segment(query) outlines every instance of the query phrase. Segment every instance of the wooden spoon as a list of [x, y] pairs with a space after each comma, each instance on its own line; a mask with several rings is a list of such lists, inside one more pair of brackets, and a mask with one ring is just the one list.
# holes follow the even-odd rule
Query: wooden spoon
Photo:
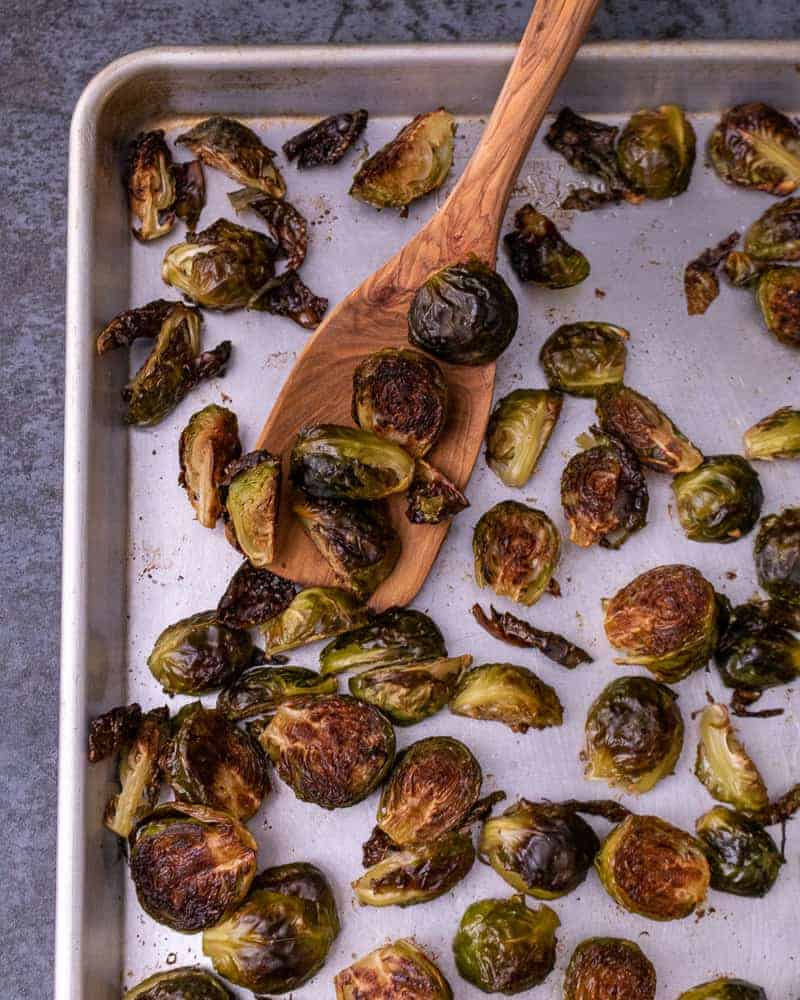
[[[513, 183], [551, 100], [587, 30], [599, 0], [538, 0], [490, 119], [468, 165], [443, 206], [403, 248], [328, 314], [301, 352], [274, 405], [256, 445], [284, 457], [284, 483], [275, 560], [270, 569], [305, 585], [335, 585], [332, 573], [291, 512], [288, 460], [294, 438], [300, 426], [319, 423], [351, 424], [352, 374], [360, 359], [379, 348], [407, 346], [407, 313], [413, 293], [433, 271], [474, 254], [491, 264], [495, 261], [500, 227]], [[495, 365], [478, 367], [442, 365], [450, 390], [450, 409], [447, 426], [429, 459], [460, 487], [466, 486], [481, 446], [492, 401]], [[405, 496], [390, 498], [391, 518], [402, 540], [402, 554], [391, 576], [379, 587], [370, 603], [376, 609], [408, 604], [421, 588], [446, 536], [448, 525], [411, 525], [404, 514]]]

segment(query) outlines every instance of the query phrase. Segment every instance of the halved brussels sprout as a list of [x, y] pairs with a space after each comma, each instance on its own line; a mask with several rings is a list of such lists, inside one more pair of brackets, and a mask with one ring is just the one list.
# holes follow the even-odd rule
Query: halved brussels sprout
[[217, 977], [199, 966], [176, 969], [155, 974], [133, 987], [124, 994], [122, 1000], [235, 1000], [234, 996]]
[[169, 694], [202, 694], [232, 682], [253, 660], [254, 646], [247, 632], [237, 628], [232, 628], [220, 622], [215, 611], [205, 611], [181, 620], [163, 630], [157, 639], [147, 662], [152, 674]]
[[750, 227], [746, 233], [744, 247], [745, 251], [757, 260], [772, 261], [800, 261], [800, 198], [787, 198], [770, 207]]
[[369, 619], [368, 611], [353, 594], [337, 588], [325, 587], [314, 587], [301, 590], [281, 613], [271, 618], [262, 626], [268, 654], [272, 655], [290, 650], [303, 645], [340, 635], [365, 625]]
[[463, 915], [453, 942], [453, 949], [457, 968], [462, 977], [486, 993], [517, 994], [541, 984], [553, 970], [556, 957], [556, 931], [560, 924], [559, 918], [548, 906], [542, 905], [535, 910], [529, 908], [521, 894], [505, 899], [487, 899], [471, 904]]
[[370, 667], [388, 667], [447, 657], [447, 650], [442, 633], [430, 617], [417, 610], [402, 608], [389, 608], [358, 629], [346, 632], [325, 647], [320, 656], [321, 675], [337, 674], [346, 670]]
[[564, 239], [555, 224], [548, 217], [537, 211], [532, 204], [526, 204], [517, 211], [514, 218], [515, 230], [504, 236], [504, 242], [509, 253], [512, 268], [520, 280], [544, 286], [551, 289], [561, 289], [575, 286], [587, 278], [590, 272], [590, 265], [587, 258]]
[[561, 725], [563, 718], [563, 708], [554, 689], [542, 681], [528, 668], [507, 663], [491, 663], [472, 668], [463, 675], [450, 703], [450, 709], [454, 714], [470, 718], [501, 722], [514, 732], [525, 733], [530, 728], [540, 729]]
[[778, 409], [745, 431], [743, 437], [746, 457], [750, 459], [763, 460], [800, 458], [800, 409], [786, 406]]
[[725, 112], [711, 135], [708, 148], [711, 161], [719, 177], [727, 183], [768, 192], [779, 196], [792, 193], [800, 184], [800, 127], [785, 115], [762, 102], [753, 102], [738, 105]]
[[162, 752], [168, 738], [169, 710], [164, 707], [152, 710], [141, 717], [136, 728], [121, 744], [118, 774], [121, 791], [110, 798], [105, 808], [103, 822], [107, 828], [122, 838], [127, 838], [136, 824], [154, 808], [158, 800], [162, 782]]
[[584, 650], [570, 642], [561, 635], [539, 629], [527, 622], [510, 613], [498, 613], [494, 607], [490, 606], [491, 619], [487, 616], [479, 604], [475, 604], [470, 610], [478, 624], [493, 636], [513, 646], [536, 649], [549, 659], [568, 669], [573, 669], [582, 663], [592, 662], [592, 657]]
[[743, 980], [726, 977], [722, 977], [693, 988], [681, 994], [678, 1000], [767, 1000], [767, 995], [762, 988], [754, 984]]
[[552, 433], [561, 411], [563, 400], [559, 393], [542, 389], [517, 389], [502, 398], [496, 403], [489, 420], [486, 436], [486, 460], [488, 465], [506, 486], [522, 488], [532, 475]]
[[610, 324], [594, 322], [579, 322], [561, 325], [543, 344], [539, 356], [550, 388], [578, 396], [597, 397], [604, 386], [620, 384], [624, 376], [627, 353], [626, 342], [630, 333], [621, 327]]
[[322, 695], [297, 696], [278, 705], [272, 720], [259, 736], [261, 744], [271, 759], [281, 779], [290, 786], [298, 798], [331, 810], [351, 806], [368, 796], [384, 779], [394, 760], [395, 740], [393, 727], [375, 708], [347, 695]]
[[247, 894], [256, 872], [256, 842], [246, 828], [229, 814], [204, 806], [172, 801], [159, 806], [137, 824], [129, 839], [131, 875], [140, 905], [154, 920], [182, 933], [194, 933], [216, 924], [235, 909]]
[[239, 121], [226, 117], [215, 115], [197, 124], [193, 128], [177, 137], [176, 144], [187, 146], [195, 156], [208, 166], [220, 170], [241, 184], [257, 189], [275, 197], [283, 197], [286, 189], [284, 180], [274, 163], [275, 153], [266, 147], [252, 130]]
[[302, 169], [317, 166], [323, 164], [332, 165], [338, 162], [352, 146], [364, 130], [368, 120], [368, 111], [362, 109], [349, 113], [344, 113], [328, 116], [309, 128], [302, 131], [285, 142], [281, 148], [289, 161], [297, 160], [297, 166]]
[[715, 650], [714, 659], [722, 681], [727, 686], [738, 690], [757, 692], [789, 683], [800, 676], [800, 640], [767, 609], [753, 603], [735, 608]]
[[265, 224], [270, 237], [287, 259], [287, 270], [296, 271], [305, 260], [308, 244], [308, 225], [306, 220], [298, 210], [284, 198], [266, 194], [255, 188], [246, 187], [228, 194], [229, 201], [237, 214], [247, 210], [257, 214]]
[[682, 109], [676, 105], [663, 105], [656, 109], [640, 110], [631, 117], [620, 135], [617, 151], [620, 169], [635, 190], [652, 199], [671, 198], [684, 192], [688, 188], [696, 153], [696, 136]]
[[382, 947], [364, 956], [337, 974], [334, 980], [337, 1000], [453, 1000], [453, 994], [448, 982], [433, 961], [411, 940], [401, 939]]
[[293, 863], [268, 869], [257, 875], [245, 901], [221, 922], [203, 932], [203, 954], [210, 958], [216, 971], [228, 981], [257, 993], [282, 994], [296, 989], [315, 975], [323, 965], [340, 928], [335, 901], [327, 880], [319, 869], [309, 863]]
[[227, 467], [219, 488], [227, 539], [257, 568], [264, 569], [274, 560], [281, 481], [281, 464], [279, 458], [262, 449], [248, 453], [231, 462]]
[[703, 711], [700, 720], [700, 737], [695, 764], [695, 775], [717, 801], [728, 803], [738, 810], [750, 813], [760, 813], [769, 806], [769, 798], [763, 779], [756, 766], [747, 753], [731, 723], [728, 709], [722, 704], [708, 704]]
[[560, 555], [560, 538], [555, 526], [546, 513], [515, 501], [502, 501], [483, 514], [475, 527], [473, 536], [474, 572], [478, 587], [490, 586], [496, 593], [528, 606], [534, 604], [546, 591], [556, 594], [560, 592], [553, 576]]
[[413, 201], [440, 187], [450, 170], [452, 163], [456, 125], [453, 116], [442, 107], [435, 111], [418, 115], [399, 132], [394, 138], [361, 164], [354, 177], [349, 193], [358, 200], [379, 208], [397, 208], [403, 210]]
[[291, 604], [299, 589], [297, 585], [267, 570], [256, 568], [246, 559], [231, 579], [217, 607], [217, 617], [222, 623], [235, 628], [245, 629], [260, 625], [279, 614]]
[[472, 255], [468, 260], [445, 267], [431, 274], [415, 293], [408, 315], [409, 340], [411, 344], [450, 364], [483, 365], [492, 362], [509, 346], [517, 330], [518, 306], [512, 291], [501, 276], [482, 260]]
[[437, 524], [455, 516], [470, 505], [465, 495], [439, 470], [423, 459], [416, 459], [414, 475], [408, 491], [408, 501], [405, 514], [412, 524]]
[[716, 806], [696, 821], [696, 833], [704, 844], [711, 871], [711, 887], [717, 890], [747, 897], [763, 897], [775, 883], [784, 860], [774, 840], [760, 824], [740, 813], [722, 806]]
[[413, 725], [437, 713], [451, 698], [462, 673], [472, 662], [472, 656], [465, 655], [451, 658], [444, 658], [396, 666], [374, 667], [349, 679], [349, 689], [353, 696], [380, 709], [395, 725], [402, 726]]
[[216, 707], [229, 718], [239, 721], [273, 714], [280, 704], [298, 695], [331, 694], [337, 692], [338, 682], [334, 677], [324, 677], [312, 670], [302, 667], [288, 666], [255, 667], [246, 671], [231, 685], [222, 690], [217, 699]]
[[688, 315], [703, 315], [719, 294], [719, 282], [716, 271], [724, 259], [726, 263], [734, 254], [733, 250], [741, 235], [737, 232], [733, 232], [718, 244], [705, 250], [687, 265], [684, 274], [684, 289], [687, 302]]
[[774, 599], [795, 606], [800, 606], [800, 507], [788, 507], [779, 514], [769, 515], [762, 520], [755, 541], [754, 552], [757, 575], [760, 586]]
[[595, 866], [605, 889], [617, 903], [628, 911], [653, 920], [663, 921], [686, 918], [705, 899], [710, 880], [710, 870], [701, 844], [686, 832], [657, 817], [631, 815], [609, 834], [595, 860]]
[[780, 341], [788, 346], [800, 347], [800, 266], [770, 267], [760, 275], [756, 289], [756, 299], [768, 330]]
[[763, 492], [758, 475], [747, 460], [737, 455], [720, 455], [707, 458], [693, 470], [676, 475], [672, 482], [678, 515], [685, 534], [691, 541], [729, 543], [737, 540], [750, 532], [759, 519], [763, 502]]
[[593, 937], [583, 941], [575, 948], [566, 971], [563, 987], [563, 1000], [656, 1000], [656, 973], [653, 965], [635, 942], [623, 938]]
[[671, 689], [646, 677], [632, 676], [617, 679], [606, 686], [589, 708], [585, 729], [585, 746], [582, 756], [586, 762], [585, 776], [591, 780], [603, 780], [613, 787], [618, 786], [630, 793], [639, 794], [649, 791], [660, 780], [673, 772], [683, 746], [684, 727], [676, 695]]
[[193, 414], [181, 435], [179, 443], [179, 458], [180, 468], [179, 483], [185, 489], [199, 521], [204, 527], [213, 528], [222, 512], [217, 488], [223, 479], [226, 466], [241, 455], [237, 415], [232, 411], [216, 404], [210, 404], [201, 410]]
[[155, 130], [141, 134], [130, 144], [124, 179], [131, 213], [141, 222], [141, 229], [132, 228], [133, 235], [142, 242], [158, 238], [170, 232], [175, 222], [175, 214], [172, 210], [176, 199], [176, 186], [171, 154], [164, 139], [164, 130]]

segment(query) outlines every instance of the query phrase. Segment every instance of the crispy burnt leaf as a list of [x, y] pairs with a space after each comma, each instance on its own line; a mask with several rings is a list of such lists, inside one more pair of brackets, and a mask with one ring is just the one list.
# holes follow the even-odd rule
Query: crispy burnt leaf
[[268, 570], [255, 568], [249, 561], [245, 560], [231, 579], [225, 592], [219, 602], [217, 610], [217, 618], [224, 624], [234, 628], [249, 628], [258, 626], [279, 614], [287, 608], [300, 589], [296, 584]]
[[181, 303], [173, 301], [158, 299], [143, 306], [124, 311], [112, 319], [97, 336], [96, 347], [98, 355], [103, 355], [114, 349], [130, 346], [135, 340], [142, 338], [153, 339], [157, 337], [163, 322], [174, 307]]
[[270, 236], [286, 256], [288, 269], [295, 270], [300, 267], [306, 257], [308, 241], [308, 230], [307, 221], [295, 207], [285, 199], [267, 195], [257, 189], [244, 188], [228, 194], [230, 201], [237, 214], [248, 209], [257, 214], [265, 223]]
[[314, 295], [303, 282], [295, 270], [288, 269], [278, 276], [268, 281], [253, 298], [249, 304], [249, 308], [287, 317], [306, 329], [313, 329], [318, 325], [328, 306], [328, 299]]
[[205, 199], [205, 184], [202, 166], [200, 160], [195, 160], [184, 163], [173, 164], [172, 170], [176, 189], [175, 196], [174, 211], [178, 218], [185, 222], [189, 230], [195, 230]]
[[539, 629], [510, 613], [499, 613], [494, 607], [490, 606], [491, 617], [487, 616], [479, 604], [475, 604], [471, 610], [474, 618], [487, 632], [504, 642], [517, 647], [537, 649], [549, 659], [569, 669], [573, 669], [582, 663], [592, 662], [592, 658], [586, 651], [571, 643], [561, 635]]
[[291, 162], [296, 159], [298, 168], [308, 168], [324, 164], [331, 165], [337, 163], [351, 147], [365, 129], [368, 119], [367, 110], [360, 109], [353, 112], [332, 115], [287, 140], [282, 147], [284, 153]]
[[719, 281], [716, 272], [721, 262], [735, 246], [741, 236], [738, 232], [733, 232], [716, 245], [705, 250], [687, 265], [684, 275], [684, 285], [687, 304], [688, 315], [703, 315], [719, 293]]
[[119, 750], [122, 745], [130, 741], [136, 735], [142, 716], [140, 704], [135, 703], [125, 706], [118, 706], [90, 721], [88, 739], [88, 759], [90, 763], [96, 763], [110, 756]]

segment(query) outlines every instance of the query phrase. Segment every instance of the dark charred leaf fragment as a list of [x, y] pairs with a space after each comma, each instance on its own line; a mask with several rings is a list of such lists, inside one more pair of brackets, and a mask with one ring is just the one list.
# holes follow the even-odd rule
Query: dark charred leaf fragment
[[475, 619], [481, 627], [500, 640], [517, 647], [537, 649], [549, 659], [569, 669], [573, 669], [582, 663], [593, 662], [592, 657], [585, 651], [558, 634], [539, 629], [510, 613], [500, 613], [490, 605], [491, 618], [487, 616], [479, 604], [475, 604], [471, 610]]
[[734, 248], [740, 237], [739, 232], [732, 232], [729, 236], [716, 245], [705, 250], [687, 265], [684, 275], [684, 285], [687, 304], [688, 315], [703, 315], [719, 293], [719, 281], [716, 273], [720, 264]]
[[116, 707], [90, 721], [88, 739], [88, 759], [90, 763], [95, 763], [107, 758], [119, 750], [122, 745], [131, 741], [138, 730], [142, 716], [140, 704], [134, 703], [130, 705]]
[[249, 209], [258, 215], [266, 225], [269, 235], [287, 257], [287, 267], [292, 270], [298, 269], [305, 259], [308, 245], [308, 230], [307, 221], [297, 209], [285, 199], [267, 195], [257, 189], [245, 188], [228, 194], [229, 200], [237, 213]]
[[364, 130], [368, 120], [367, 110], [360, 109], [353, 112], [332, 115], [292, 137], [284, 143], [282, 149], [288, 160], [292, 161], [296, 159], [298, 168], [309, 168], [323, 164], [332, 165], [338, 162], [352, 146]]
[[217, 610], [217, 620], [230, 627], [243, 629], [258, 626], [279, 614], [287, 608], [300, 589], [296, 584], [268, 570], [255, 567], [246, 559], [231, 579], [225, 592], [219, 602]]
[[289, 269], [266, 283], [249, 303], [249, 308], [289, 318], [306, 329], [315, 329], [328, 307], [328, 299], [314, 295], [303, 282], [296, 271]]

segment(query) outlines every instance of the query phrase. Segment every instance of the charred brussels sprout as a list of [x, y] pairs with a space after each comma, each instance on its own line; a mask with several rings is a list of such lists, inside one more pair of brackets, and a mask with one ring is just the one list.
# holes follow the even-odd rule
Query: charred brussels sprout
[[337, 588], [315, 587], [300, 591], [282, 612], [269, 620], [262, 626], [267, 646], [267, 652], [271, 655], [278, 654], [306, 644], [333, 637], [365, 625], [368, 619], [367, 609], [349, 592]]
[[188, 147], [195, 156], [208, 166], [219, 170], [241, 184], [257, 189], [275, 197], [282, 197], [286, 190], [284, 181], [273, 161], [275, 153], [266, 147], [252, 130], [239, 121], [221, 116], [214, 116], [199, 123], [176, 139], [176, 144]]
[[281, 469], [280, 460], [266, 450], [256, 450], [236, 459], [227, 466], [219, 490], [226, 530], [226, 535], [233, 546], [245, 555], [254, 567], [262, 569], [272, 562], [275, 554], [275, 541], [280, 493]]
[[584, 254], [570, 245], [562, 236], [554, 223], [530, 204], [526, 204], [516, 212], [514, 220], [515, 231], [505, 235], [504, 241], [510, 257], [511, 265], [520, 280], [537, 284], [552, 289], [561, 289], [571, 287], [583, 281], [590, 274], [590, 264]]
[[478, 587], [490, 586], [497, 594], [529, 606], [535, 603], [545, 591], [558, 594], [558, 585], [553, 578], [560, 552], [560, 538], [555, 525], [545, 513], [515, 501], [504, 501], [497, 504], [484, 514], [476, 524], [473, 535], [474, 573]]
[[700, 721], [700, 736], [695, 764], [695, 774], [714, 798], [744, 812], [761, 812], [769, 806], [767, 790], [762, 777], [738, 737], [731, 723], [728, 710], [724, 705], [710, 704], [703, 710]]
[[435, 111], [418, 115], [409, 123], [388, 143], [362, 163], [355, 175], [349, 192], [352, 197], [378, 208], [395, 208], [403, 210], [413, 201], [440, 187], [451, 168], [456, 127], [454, 117], [442, 107]]
[[204, 806], [178, 802], [162, 804], [137, 824], [129, 838], [131, 875], [140, 905], [155, 920], [181, 933], [195, 933], [217, 923], [236, 908], [246, 896], [256, 872], [256, 842], [246, 828], [230, 815]]
[[498, 613], [494, 607], [490, 606], [491, 617], [487, 616], [479, 604], [475, 604], [471, 609], [471, 613], [479, 625], [496, 638], [513, 646], [536, 649], [549, 659], [568, 669], [573, 669], [583, 663], [592, 662], [592, 657], [584, 650], [570, 642], [561, 635], [540, 629], [510, 613]]
[[175, 214], [172, 210], [176, 199], [176, 184], [170, 152], [164, 139], [163, 129], [140, 134], [130, 145], [124, 179], [131, 213], [141, 222], [140, 229], [132, 229], [134, 236], [142, 242], [158, 238], [170, 232], [175, 222]]
[[308, 243], [308, 225], [306, 220], [296, 208], [285, 199], [272, 196], [253, 188], [244, 188], [227, 195], [237, 214], [248, 209], [259, 216], [266, 226], [269, 236], [287, 259], [287, 270], [296, 271], [305, 260]]
[[650, 919], [663, 921], [686, 918], [704, 899], [709, 886], [710, 872], [701, 844], [687, 833], [656, 817], [631, 815], [611, 832], [596, 858], [595, 864], [604, 888], [619, 905], [631, 912]]
[[746, 457], [750, 459], [763, 460], [800, 458], [800, 409], [787, 406], [778, 409], [748, 429], [743, 436]]
[[780, 341], [788, 346], [800, 347], [800, 267], [770, 267], [760, 276], [756, 289], [756, 299], [768, 330]]
[[737, 455], [723, 455], [707, 458], [692, 471], [678, 474], [671, 482], [679, 518], [685, 534], [691, 540], [701, 542], [731, 543], [749, 533], [758, 521], [763, 503], [763, 492], [758, 475], [747, 460]]
[[374, 708], [346, 695], [331, 694], [295, 697], [279, 704], [271, 722], [260, 735], [260, 740], [280, 776], [301, 800], [312, 802], [327, 810], [351, 806], [365, 798], [382, 782], [392, 764], [395, 748], [394, 732], [388, 721]]
[[281, 148], [289, 161], [297, 160], [297, 166], [302, 169], [317, 166], [323, 164], [332, 165], [338, 162], [352, 146], [364, 130], [368, 120], [367, 110], [360, 109], [353, 112], [331, 115], [286, 141]]
[[703, 315], [719, 294], [719, 281], [716, 272], [723, 260], [727, 263], [734, 254], [733, 249], [741, 236], [738, 232], [733, 232], [718, 244], [705, 250], [687, 265], [684, 274], [684, 286], [688, 315]]
[[461, 656], [388, 667], [374, 667], [350, 679], [349, 688], [353, 696], [380, 709], [395, 725], [402, 726], [413, 725], [437, 713], [451, 698], [462, 673], [473, 661], [470, 655]]
[[323, 965], [340, 928], [338, 914], [332, 892], [324, 875], [315, 866], [305, 863], [295, 863], [267, 869], [257, 876], [245, 901], [223, 921], [203, 932], [203, 953], [210, 958], [216, 971], [230, 982], [258, 993], [283, 994], [296, 989], [316, 974]]
[[492, 663], [475, 667], [462, 676], [450, 703], [450, 709], [454, 714], [470, 718], [501, 722], [515, 732], [524, 733], [530, 728], [540, 729], [562, 725], [563, 709], [554, 689], [542, 681], [528, 668], [507, 663]]
[[621, 133], [617, 150], [620, 169], [633, 188], [651, 199], [663, 199], [677, 196], [688, 188], [696, 153], [696, 136], [682, 109], [675, 105], [664, 105], [656, 109], [642, 110], [633, 115]]
[[233, 996], [218, 978], [201, 967], [186, 967], [158, 973], [141, 982], [126, 992], [121, 1000], [234, 1000]]
[[430, 617], [417, 610], [402, 608], [390, 608], [374, 617], [370, 622], [355, 630], [346, 632], [325, 647], [320, 656], [321, 675], [337, 674], [346, 670], [373, 667], [389, 667], [429, 660], [446, 658], [447, 652], [442, 633]]
[[179, 445], [180, 474], [179, 482], [184, 488], [201, 524], [205, 527], [213, 528], [222, 512], [218, 491], [226, 466], [241, 455], [237, 416], [230, 410], [213, 403], [192, 415], [181, 435]]
[[154, 808], [158, 800], [162, 779], [162, 753], [168, 738], [169, 710], [165, 707], [152, 710], [141, 717], [136, 728], [119, 748], [120, 752], [118, 775], [121, 790], [108, 801], [104, 813], [104, 825], [120, 837], [127, 838], [136, 824]]
[[734, 609], [715, 651], [714, 660], [723, 683], [728, 687], [747, 692], [758, 692], [788, 683], [800, 676], [800, 640], [768, 610], [756, 605], [743, 605]]
[[288, 607], [298, 592], [297, 585], [269, 571], [255, 568], [249, 561], [244, 561], [231, 579], [225, 592], [218, 605], [216, 618], [229, 627], [245, 629], [260, 625], [279, 614]]
[[147, 661], [152, 674], [169, 694], [202, 694], [232, 682], [253, 661], [254, 649], [250, 636], [245, 631], [222, 624], [214, 611], [205, 611], [181, 620], [163, 630], [159, 636]]
[[256, 667], [246, 671], [231, 685], [222, 691], [217, 700], [217, 708], [229, 718], [239, 721], [273, 714], [280, 704], [298, 695], [332, 694], [336, 692], [338, 685], [335, 678], [325, 678], [306, 667], [288, 666]]
[[516, 389], [496, 403], [489, 420], [486, 437], [486, 461], [489, 466], [506, 486], [522, 488], [532, 475], [553, 431], [561, 411], [563, 400], [559, 393], [542, 389]]
[[[98, 356], [102, 356], [112, 350], [123, 347], [129, 347], [135, 341], [142, 338], [156, 339], [164, 322], [176, 307], [181, 306], [178, 302], [161, 299], [156, 299], [143, 306], [127, 310], [117, 315], [101, 330], [96, 339], [96, 348]], [[197, 316], [199, 322], [199, 312]]]
[[695, 987], [681, 994], [678, 1000], [767, 1000], [767, 995], [761, 987], [740, 979], [723, 977]]
[[589, 709], [585, 729], [585, 748], [582, 755], [586, 762], [586, 777], [592, 780], [602, 780], [627, 792], [639, 794], [649, 791], [660, 780], [673, 772], [683, 745], [684, 728], [675, 693], [669, 688], [646, 677], [635, 676], [618, 679], [607, 685]]
[[762, 520], [756, 538], [754, 550], [756, 568], [759, 585], [773, 598], [793, 606], [800, 606], [800, 507], [790, 507], [777, 514], [770, 515]]
[[465, 495], [439, 470], [423, 459], [416, 460], [413, 480], [408, 490], [408, 500], [405, 514], [412, 524], [438, 524], [455, 516], [470, 505]]
[[336, 975], [334, 982], [337, 1000], [453, 1000], [453, 993], [447, 981], [438, 968], [412, 940], [400, 939], [364, 956]]
[[142, 720], [142, 711], [138, 702], [127, 705], [118, 706], [90, 720], [88, 735], [87, 757], [90, 763], [96, 763], [109, 757], [135, 738]]
[[516, 332], [518, 321], [518, 306], [512, 291], [501, 276], [484, 262], [473, 256], [464, 262], [451, 265], [434, 272], [415, 293], [408, 315], [409, 339], [411, 344], [450, 364], [483, 365], [492, 362], [509, 346]]
[[563, 1000], [656, 1000], [656, 975], [655, 968], [636, 943], [623, 938], [594, 937], [582, 941], [573, 953], [566, 971], [563, 987]]
[[760, 261], [800, 261], [800, 198], [788, 198], [768, 208], [751, 226], [746, 233], [744, 248], [748, 254]]
[[791, 194], [800, 184], [800, 127], [779, 111], [761, 102], [754, 102], [736, 106], [725, 112], [709, 138], [709, 152], [711, 161], [719, 177], [727, 183], [760, 190], [776, 195]]
[[462, 977], [485, 992], [513, 995], [532, 988], [543, 982], [554, 968], [556, 955], [556, 930], [561, 924], [555, 913], [544, 904], [535, 910], [528, 908], [522, 895], [516, 895], [506, 899], [490, 899], [477, 902], [468, 907], [463, 916], [453, 942], [453, 949], [457, 968]]
[[550, 388], [578, 396], [596, 397], [605, 385], [621, 383], [624, 376], [627, 353], [626, 342], [630, 334], [623, 328], [609, 324], [590, 322], [580, 322], [561, 326], [549, 337], [540, 350], [539, 358]]
[[761, 825], [748, 817], [723, 806], [716, 806], [696, 821], [696, 833], [704, 844], [711, 871], [711, 887], [717, 890], [747, 897], [763, 897], [771, 888], [777, 879], [783, 859], [774, 840]]
[[248, 308], [269, 313], [275, 315], [288, 317], [305, 329], [314, 329], [319, 323], [328, 306], [328, 299], [314, 294], [303, 282], [295, 270], [287, 269], [278, 276], [267, 281], [248, 304]]

